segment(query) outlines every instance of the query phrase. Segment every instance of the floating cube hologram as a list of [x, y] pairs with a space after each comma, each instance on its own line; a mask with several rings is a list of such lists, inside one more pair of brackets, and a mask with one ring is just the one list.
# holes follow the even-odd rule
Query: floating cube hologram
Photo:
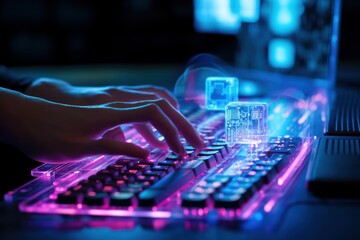
[[224, 110], [226, 105], [230, 102], [237, 101], [238, 99], [238, 79], [234, 77], [217, 77], [213, 76], [206, 79], [206, 87], [205, 91], [206, 103], [206, 108], [209, 110]]
[[225, 108], [225, 136], [226, 140], [231, 147], [237, 143], [258, 143], [265, 140], [267, 138], [268, 130], [268, 108], [266, 103], [260, 102], [232, 102], [227, 104]]

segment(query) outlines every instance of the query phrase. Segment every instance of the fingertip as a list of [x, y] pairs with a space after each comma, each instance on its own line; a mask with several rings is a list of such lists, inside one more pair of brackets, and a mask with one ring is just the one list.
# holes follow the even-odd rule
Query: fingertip
[[146, 159], [148, 159], [150, 155], [150, 152], [148, 150], [141, 148], [142, 149], [138, 149], [140, 150], [133, 153], [137, 156], [133, 156], [136, 157]]

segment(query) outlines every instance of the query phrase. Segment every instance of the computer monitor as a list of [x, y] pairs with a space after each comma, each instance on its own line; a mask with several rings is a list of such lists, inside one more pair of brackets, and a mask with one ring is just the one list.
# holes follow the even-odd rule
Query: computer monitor
[[246, 80], [268, 81], [286, 83], [300, 83], [323, 86], [333, 86], [336, 78], [338, 51], [340, 12], [340, 0], [194, 0], [194, 29], [200, 33], [212, 33], [234, 35], [237, 40], [237, 48], [234, 54], [236, 69], [241, 77]]

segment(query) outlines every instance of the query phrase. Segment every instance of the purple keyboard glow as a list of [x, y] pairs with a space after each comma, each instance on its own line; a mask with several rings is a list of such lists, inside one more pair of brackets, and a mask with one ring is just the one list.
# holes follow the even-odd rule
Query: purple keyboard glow
[[[293, 121], [294, 118], [300, 119], [308, 114], [298, 102], [289, 104], [285, 100], [269, 104], [269, 133], [273, 135], [264, 142], [253, 144], [236, 144], [230, 147], [225, 140], [225, 117], [223, 112], [200, 109], [183, 109], [184, 114], [204, 136], [207, 146], [201, 151], [196, 151], [184, 141], [188, 155], [184, 160], [169, 151], [161, 151], [151, 148], [137, 132], [128, 125], [124, 129], [127, 139], [152, 150], [150, 161], [122, 156], [96, 156], [82, 162], [59, 165], [44, 164], [33, 170], [31, 174], [37, 178], [6, 194], [4, 199], [8, 202], [18, 203], [21, 211], [31, 213], [102, 216], [191, 219], [230, 219], [245, 220], [251, 218], [255, 213], [266, 214], [270, 212], [282, 197], [303, 164], [310, 151], [310, 139], [302, 137], [305, 121]], [[290, 124], [295, 124], [290, 132], [282, 127]]]

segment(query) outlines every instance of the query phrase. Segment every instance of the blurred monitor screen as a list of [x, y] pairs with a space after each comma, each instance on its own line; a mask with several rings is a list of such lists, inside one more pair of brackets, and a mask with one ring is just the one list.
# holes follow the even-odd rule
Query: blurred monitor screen
[[340, 13], [340, 0], [194, 0], [194, 27], [197, 32], [233, 35], [237, 38], [237, 47], [234, 53], [236, 68], [243, 78], [271, 81], [310, 82], [328, 85], [333, 85], [335, 81], [337, 62]]

